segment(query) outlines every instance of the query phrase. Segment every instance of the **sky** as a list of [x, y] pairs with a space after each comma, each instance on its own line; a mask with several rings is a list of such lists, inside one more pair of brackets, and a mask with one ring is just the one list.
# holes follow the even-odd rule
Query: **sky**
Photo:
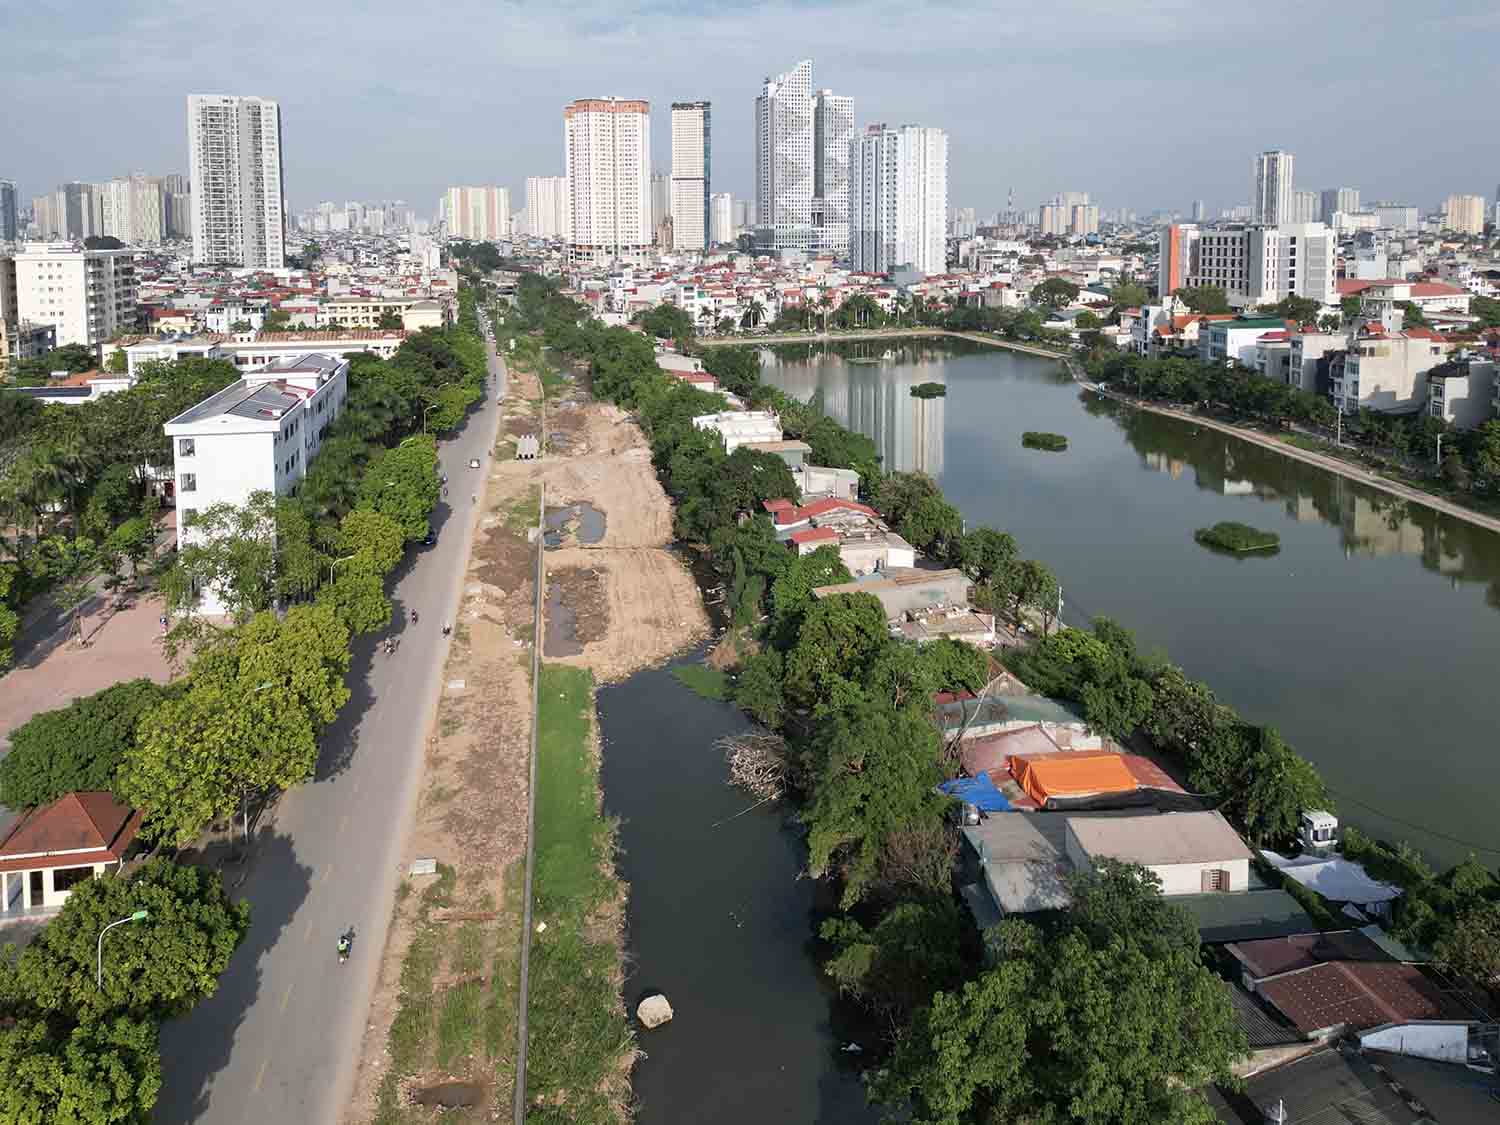
[[431, 5], [367, 0], [265, 0], [236, 4], [175, 0], [0, 0], [0, 178], [15, 179], [23, 201], [64, 181], [187, 171], [186, 94], [250, 94], [277, 98], [282, 107], [284, 179], [292, 210], [332, 201], [402, 199], [426, 215], [449, 183], [507, 185], [519, 210], [526, 176], [562, 174], [562, 107], [574, 98], [613, 95], [650, 100], [655, 166], [670, 169], [669, 117], [672, 100], [713, 102], [712, 189], [747, 196], [753, 185], [752, 102], [763, 80], [811, 57], [815, 84], [855, 98], [856, 123], [916, 123], [949, 131], [950, 205], [1000, 211], [1013, 188], [1017, 205], [1030, 208], [1059, 191], [1087, 191], [1103, 208], [1188, 209], [1196, 198], [1217, 209], [1249, 201], [1254, 153], [1276, 147], [1295, 153], [1298, 189], [1354, 186], [1364, 197], [1433, 206], [1455, 191], [1494, 197], [1500, 173], [1493, 53], [1500, 22], [1497, 0], [1192, 2], [1188, 0], [1058, 0], [968, 4], [878, 0], [784, 3], [456, 0]]

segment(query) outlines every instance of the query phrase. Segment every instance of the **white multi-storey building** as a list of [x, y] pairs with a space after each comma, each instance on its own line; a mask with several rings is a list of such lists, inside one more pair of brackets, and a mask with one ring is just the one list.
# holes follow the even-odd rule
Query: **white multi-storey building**
[[274, 100], [245, 96], [189, 95], [187, 100], [190, 165], [193, 253], [195, 262], [233, 264], [254, 268], [281, 269], [285, 263], [285, 208], [279, 104]]
[[708, 101], [673, 103], [671, 109], [672, 137], [671, 210], [674, 250], [701, 250], [706, 248], [711, 232], [710, 197], [711, 187], [711, 107]]
[[1299, 223], [1309, 223], [1319, 221], [1320, 217], [1321, 198], [1318, 192], [1297, 190], [1292, 193], [1292, 201], [1290, 222]]
[[851, 265], [858, 272], [886, 273], [902, 265], [927, 275], [946, 271], [947, 135], [942, 129], [910, 125], [893, 128], [873, 124], [850, 143], [850, 183]]
[[726, 244], [734, 240], [735, 225], [733, 215], [734, 203], [731, 193], [713, 193], [710, 199], [711, 241], [716, 244]]
[[813, 222], [813, 199], [816, 180], [814, 106], [812, 83], [812, 62], [809, 58], [776, 78], [767, 77], [755, 102], [755, 126], [756, 212], [760, 231], [757, 239], [770, 249], [813, 249], [816, 238]]
[[448, 188], [443, 198], [443, 218], [449, 235], [474, 241], [500, 241], [510, 237], [510, 198], [508, 189], [496, 186], [458, 186]]
[[[255, 492], [264, 491], [279, 496], [288, 494], [303, 477], [327, 430], [342, 410], [347, 388], [348, 360], [322, 353], [263, 367], [167, 422], [162, 429], [172, 442], [174, 461], [174, 491], [180, 540], [185, 545], [195, 541], [194, 519], [199, 512], [215, 504], [244, 505]], [[217, 591], [211, 587], [199, 590], [198, 613], [216, 615], [225, 611]]]
[[1293, 192], [1294, 155], [1280, 150], [1269, 150], [1258, 155], [1255, 162], [1254, 189], [1251, 218], [1253, 222], [1270, 225], [1275, 225], [1294, 221]]
[[855, 135], [853, 98], [825, 89], [816, 92], [814, 108], [814, 146], [815, 166], [813, 215], [818, 250], [834, 253], [839, 259], [847, 258], [850, 251], [849, 181], [850, 171], [850, 144]]
[[15, 256], [17, 313], [19, 321], [56, 326], [56, 345], [79, 344], [93, 348], [136, 322], [137, 294], [133, 250], [77, 250], [69, 243], [29, 243]]
[[1445, 201], [1443, 211], [1443, 225], [1444, 229], [1467, 234], [1483, 234], [1486, 207], [1483, 195], [1450, 195]]
[[1351, 188], [1323, 189], [1321, 193], [1319, 212], [1314, 218], [1327, 224], [1331, 224], [1333, 215], [1338, 212], [1351, 213], [1360, 211], [1360, 190]]
[[569, 259], [574, 265], [603, 265], [615, 260], [642, 264], [651, 253], [650, 107], [648, 101], [610, 97], [578, 100], [564, 108], [565, 152], [570, 214]]
[[1222, 288], [1232, 306], [1274, 304], [1290, 294], [1311, 299], [1326, 305], [1337, 302], [1335, 267], [1336, 236], [1320, 222], [1269, 227], [1234, 227], [1205, 230], [1199, 234], [1192, 284]]
[[1419, 225], [1419, 209], [1415, 206], [1404, 204], [1384, 202], [1376, 204], [1374, 208], [1379, 228], [1392, 230], [1400, 232], [1417, 230]]
[[568, 230], [567, 181], [562, 175], [541, 177], [527, 177], [526, 185], [525, 223], [528, 234], [535, 238], [552, 239], [567, 238]]
[[161, 179], [135, 174], [127, 178], [120, 178], [97, 186], [96, 191], [101, 201], [103, 234], [137, 245], [153, 245], [161, 242], [165, 233], [163, 228], [165, 213]]

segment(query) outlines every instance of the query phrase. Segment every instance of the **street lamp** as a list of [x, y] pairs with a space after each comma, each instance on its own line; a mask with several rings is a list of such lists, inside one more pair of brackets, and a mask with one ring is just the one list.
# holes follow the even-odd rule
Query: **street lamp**
[[104, 927], [98, 936], [96, 958], [96, 989], [102, 989], [102, 944], [104, 935], [112, 928], [124, 924], [145, 921], [150, 916], [147, 910], [142, 909], [134, 912], [130, 915], [112, 922]]
[[355, 557], [357, 552], [331, 561], [330, 566], [330, 573], [329, 584], [333, 583], [336, 566]]
[[1442, 464], [1441, 451], [1443, 435], [1439, 433], [1436, 438], [1436, 452], [1435, 465], [1438, 470], [1441, 470]]
[[426, 433], [427, 420], [428, 414], [442, 404], [434, 403], [424, 408], [422, 416], [422, 433]]

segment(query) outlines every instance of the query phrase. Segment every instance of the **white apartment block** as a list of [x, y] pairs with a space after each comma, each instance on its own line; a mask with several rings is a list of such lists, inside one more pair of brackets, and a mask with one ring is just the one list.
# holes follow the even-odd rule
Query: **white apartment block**
[[1273, 225], [1293, 222], [1293, 180], [1294, 158], [1291, 153], [1272, 149], [1258, 155], [1255, 162], [1254, 189], [1251, 218], [1254, 223]]
[[850, 251], [849, 181], [850, 173], [850, 143], [855, 138], [854, 107], [852, 97], [834, 94], [831, 89], [817, 91], [814, 107], [814, 175], [813, 222], [816, 229], [817, 250], [831, 252], [839, 259], [847, 259]]
[[1438, 365], [1426, 372], [1429, 415], [1459, 429], [1472, 429], [1496, 418], [1497, 384], [1497, 363], [1493, 360], [1464, 358]]
[[1445, 201], [1443, 211], [1443, 229], [1466, 234], [1482, 234], [1484, 229], [1486, 208], [1484, 196], [1479, 195], [1451, 195]]
[[154, 245], [163, 241], [165, 212], [161, 180], [138, 174], [97, 185], [96, 190], [100, 198], [103, 234], [136, 245]]
[[1319, 221], [1321, 212], [1321, 198], [1319, 193], [1311, 191], [1293, 191], [1292, 196], [1290, 223], [1310, 223]]
[[1232, 227], [1201, 231], [1199, 236], [1193, 285], [1223, 288], [1230, 305], [1238, 308], [1276, 303], [1288, 295], [1307, 297], [1325, 305], [1337, 302], [1336, 267], [1336, 239], [1334, 233], [1319, 222], [1268, 227]]
[[721, 245], [733, 242], [735, 229], [734, 216], [734, 203], [731, 193], [713, 193], [710, 199], [710, 233], [712, 242]]
[[133, 328], [137, 314], [137, 291], [133, 250], [77, 250], [69, 243], [28, 243], [15, 257], [15, 283], [18, 321], [56, 326], [56, 345], [78, 344], [94, 348], [122, 329]]
[[448, 188], [443, 198], [443, 218], [450, 236], [473, 241], [500, 241], [510, 238], [510, 198], [508, 189], [496, 186], [458, 186]]
[[[167, 422], [163, 428], [172, 443], [174, 458], [173, 487], [180, 541], [185, 545], [194, 542], [194, 520], [199, 512], [216, 504], [244, 505], [254, 492], [265, 491], [280, 496], [288, 494], [304, 476], [330, 425], [339, 415], [346, 397], [349, 361], [332, 355], [315, 354], [269, 366], [240, 380]], [[196, 613], [218, 615], [226, 608], [212, 587], [200, 590]]]
[[1379, 228], [1392, 230], [1400, 232], [1417, 230], [1420, 222], [1419, 210], [1416, 206], [1392, 203], [1377, 203], [1374, 208], [1377, 218]]
[[947, 135], [942, 129], [910, 125], [893, 128], [873, 124], [850, 144], [850, 261], [855, 271], [885, 274], [902, 265], [927, 275], [946, 271]]
[[524, 216], [527, 233], [533, 237], [544, 239], [565, 239], [569, 232], [569, 219], [567, 184], [566, 178], [562, 176], [547, 176], [543, 177], [528, 177], [526, 181], [526, 199]]
[[672, 143], [671, 204], [673, 250], [702, 250], [707, 247], [711, 231], [710, 199], [711, 169], [711, 107], [709, 101], [673, 103], [671, 107]]
[[1399, 311], [1383, 325], [1368, 325], [1356, 338], [1351, 338], [1341, 377], [1335, 377], [1332, 386], [1333, 405], [1342, 413], [1355, 413], [1362, 407], [1378, 412], [1411, 413], [1423, 409], [1427, 404], [1426, 373], [1443, 361], [1447, 348], [1439, 336], [1427, 329], [1415, 328], [1401, 331]]
[[768, 250], [812, 249], [816, 242], [812, 204], [816, 179], [814, 108], [811, 59], [807, 59], [776, 78], [767, 77], [755, 102], [755, 139], [756, 215]]
[[651, 226], [650, 107], [647, 101], [610, 97], [577, 100], [564, 108], [565, 165], [570, 212], [569, 259], [573, 265], [604, 265], [617, 260], [640, 265], [650, 257], [653, 238]]
[[1327, 224], [1331, 224], [1333, 215], [1338, 212], [1352, 213], [1360, 210], [1360, 193], [1358, 189], [1348, 188], [1335, 188], [1322, 190], [1319, 211], [1314, 218]]
[[281, 269], [285, 264], [285, 207], [279, 106], [276, 101], [257, 97], [193, 95], [187, 96], [192, 218], [193, 260], [199, 263], [234, 264], [248, 268]]

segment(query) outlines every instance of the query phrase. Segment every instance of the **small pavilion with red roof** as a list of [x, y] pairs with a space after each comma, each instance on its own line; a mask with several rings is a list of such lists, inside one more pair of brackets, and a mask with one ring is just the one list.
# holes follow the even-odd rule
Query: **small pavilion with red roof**
[[104, 874], [110, 866], [119, 867], [139, 831], [144, 814], [125, 806], [107, 791], [72, 792], [45, 806], [29, 810], [14, 824], [0, 844], [0, 917], [60, 910], [73, 886]]

